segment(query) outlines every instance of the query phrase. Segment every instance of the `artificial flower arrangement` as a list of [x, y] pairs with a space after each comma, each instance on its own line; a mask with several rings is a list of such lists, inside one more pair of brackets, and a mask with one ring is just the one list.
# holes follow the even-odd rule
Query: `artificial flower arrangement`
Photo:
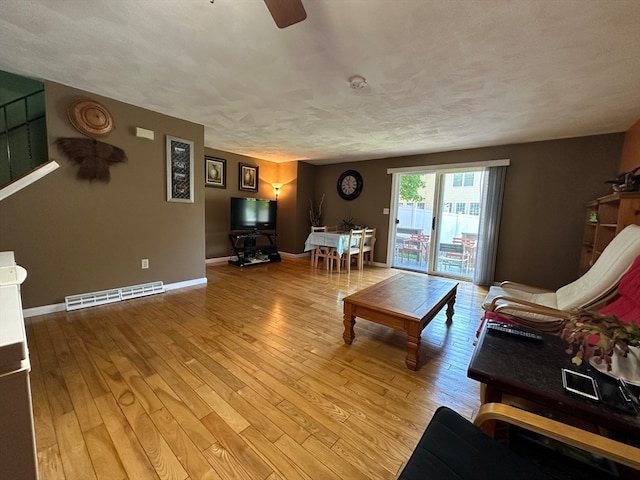
[[611, 371], [612, 357], [616, 354], [622, 357], [628, 357], [631, 347], [640, 347], [640, 326], [634, 322], [623, 321], [614, 315], [605, 315], [584, 311], [575, 314], [566, 322], [560, 336], [569, 342], [567, 353], [573, 354], [572, 362], [577, 365], [593, 360], [596, 365], [600, 365], [604, 362], [607, 371]]

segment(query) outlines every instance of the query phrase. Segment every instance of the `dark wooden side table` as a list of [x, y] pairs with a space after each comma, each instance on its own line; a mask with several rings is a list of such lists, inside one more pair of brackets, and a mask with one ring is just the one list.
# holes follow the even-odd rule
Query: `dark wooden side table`
[[[484, 402], [501, 402], [506, 394], [518, 398], [547, 410], [551, 417], [556, 412], [585, 423], [604, 428], [616, 436], [621, 435], [630, 443], [640, 446], [640, 415], [629, 414], [608, 406], [575, 396], [566, 392], [563, 388], [561, 373], [561, 368], [578, 369], [571, 362], [571, 355], [566, 353], [567, 343], [557, 336], [542, 333], [543, 341], [539, 343], [524, 339], [487, 332], [486, 324], [482, 330], [476, 347], [468, 368], [468, 377], [484, 383], [486, 387]], [[614, 383], [614, 380], [588, 367], [599, 381]]]

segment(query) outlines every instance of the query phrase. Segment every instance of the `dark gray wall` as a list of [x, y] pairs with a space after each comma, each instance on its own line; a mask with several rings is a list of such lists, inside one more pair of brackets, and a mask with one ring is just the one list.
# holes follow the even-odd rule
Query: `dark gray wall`
[[[386, 262], [389, 225], [389, 216], [382, 213], [384, 207], [390, 207], [391, 175], [387, 174], [387, 168], [510, 159], [506, 181], [495, 280], [499, 281], [507, 279], [553, 289], [576, 279], [585, 205], [590, 200], [610, 192], [611, 188], [603, 182], [616, 176], [623, 142], [624, 133], [511, 145], [329, 165], [316, 167], [315, 196], [326, 195], [324, 224], [336, 224], [345, 218], [354, 217], [357, 223], [378, 227], [375, 261]], [[360, 172], [364, 180], [364, 191], [355, 201], [345, 201], [339, 197], [336, 190], [337, 177], [344, 171], [352, 168]]]

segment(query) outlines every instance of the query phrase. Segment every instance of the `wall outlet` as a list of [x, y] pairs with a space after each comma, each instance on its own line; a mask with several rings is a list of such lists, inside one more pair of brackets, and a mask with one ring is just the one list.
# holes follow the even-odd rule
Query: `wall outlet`
[[149, 267], [149, 260], [147, 259], [142, 259], [141, 262], [141, 268], [144, 269], [148, 269]]
[[385, 215], [389, 215], [390, 211], [389, 208], [383, 208], [383, 214]]

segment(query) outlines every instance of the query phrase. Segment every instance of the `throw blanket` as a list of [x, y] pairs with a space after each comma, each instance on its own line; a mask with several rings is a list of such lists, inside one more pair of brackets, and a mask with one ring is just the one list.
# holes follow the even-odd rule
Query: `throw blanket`
[[633, 322], [640, 326], [640, 256], [638, 256], [630, 268], [621, 279], [618, 289], [619, 296], [611, 303], [600, 309], [597, 313], [604, 314], [611, 314], [616, 316], [621, 320], [627, 322]]

